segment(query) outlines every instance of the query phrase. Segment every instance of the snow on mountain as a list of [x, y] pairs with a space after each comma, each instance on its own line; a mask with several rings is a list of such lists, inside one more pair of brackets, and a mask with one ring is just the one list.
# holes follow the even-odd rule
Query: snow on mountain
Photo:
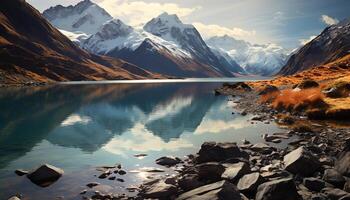
[[121, 20], [113, 19], [105, 23], [96, 34], [93, 35], [85, 41], [83, 42], [82, 47], [97, 54], [107, 54], [112, 51], [127, 49], [131, 51], [135, 51], [145, 40], [150, 40], [157, 44], [162, 46], [175, 55], [182, 57], [191, 57], [188, 53], [182, 50], [175, 44], [153, 35], [140, 29], [136, 29], [123, 23]]
[[43, 12], [43, 16], [48, 20], [56, 27], [59, 29], [72, 32], [82, 32], [90, 35], [96, 33], [105, 22], [112, 19], [112, 18], [105, 10], [89, 0], [84, 0], [74, 6], [69, 6], [65, 7], [61, 5], [55, 6], [56, 7], [51, 7]]
[[234, 38], [226, 35], [224, 36], [216, 36], [211, 38], [206, 41], [209, 46], [218, 50], [226, 52], [227, 54], [249, 73], [253, 74], [268, 75], [272, 75], [278, 72], [282, 67], [285, 63], [287, 58], [287, 52], [283, 48], [278, 46], [274, 44], [254, 45], [242, 40], [237, 40]]

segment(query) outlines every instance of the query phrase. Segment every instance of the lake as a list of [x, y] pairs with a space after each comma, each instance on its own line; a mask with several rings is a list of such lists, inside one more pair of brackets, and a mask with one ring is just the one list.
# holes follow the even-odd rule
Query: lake
[[[274, 123], [266, 124], [262, 122], [250, 123], [251, 115], [242, 116], [234, 107], [233, 97], [214, 96], [213, 89], [219, 87], [222, 83], [216, 81], [190, 82], [176, 82], [111, 83], [97, 84], [67, 84], [41, 87], [23, 88], [0, 88], [0, 200], [16, 194], [22, 194], [24, 199], [53, 199], [58, 196], [67, 199], [81, 199], [79, 192], [84, 189], [86, 184], [93, 181], [108, 185], [107, 190], [114, 192], [126, 192], [126, 189], [154, 177], [174, 173], [173, 170], [156, 165], [155, 160], [161, 156], [174, 155], [182, 158], [191, 153], [196, 153], [203, 142], [208, 141], [223, 141], [240, 142], [244, 139], [254, 142], [262, 141], [261, 134], [283, 131]], [[65, 171], [64, 175], [56, 182], [49, 187], [43, 188], [32, 183], [24, 176], [16, 176], [13, 170], [20, 169], [30, 170], [43, 163], [48, 163], [61, 168]], [[129, 172], [123, 177], [124, 182], [97, 179], [99, 174], [95, 167], [106, 165], [113, 165], [119, 163]], [[155, 167], [166, 170], [164, 173], [145, 172], [147, 167]], [[135, 157], [136, 154], [148, 154], [144, 157]]]

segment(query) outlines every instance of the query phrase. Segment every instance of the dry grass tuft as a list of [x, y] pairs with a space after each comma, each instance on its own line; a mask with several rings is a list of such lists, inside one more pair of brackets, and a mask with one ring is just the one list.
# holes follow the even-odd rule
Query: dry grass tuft
[[323, 94], [319, 88], [311, 88], [313, 89], [295, 90], [289, 89], [283, 90], [278, 93], [274, 93], [262, 96], [260, 101], [267, 102], [271, 102], [272, 107], [278, 110], [295, 110], [300, 111], [305, 109], [316, 108], [322, 108], [327, 107], [327, 105], [324, 101], [324, 97], [325, 98]]

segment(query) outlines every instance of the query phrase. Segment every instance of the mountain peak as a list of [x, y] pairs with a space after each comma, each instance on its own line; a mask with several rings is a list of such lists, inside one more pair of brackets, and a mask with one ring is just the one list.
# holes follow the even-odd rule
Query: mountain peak
[[160, 36], [158, 35], [162, 35], [165, 33], [169, 32], [171, 28], [178, 28], [182, 30], [188, 28], [193, 28], [193, 26], [192, 25], [184, 24], [183, 23], [176, 14], [169, 14], [166, 12], [165, 12], [154, 18], [150, 21], [144, 26], [144, 30], [145, 30], [151, 33]]

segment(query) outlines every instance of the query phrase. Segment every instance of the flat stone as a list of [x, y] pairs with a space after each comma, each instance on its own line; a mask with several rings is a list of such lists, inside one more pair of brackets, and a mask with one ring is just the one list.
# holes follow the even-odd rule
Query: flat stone
[[242, 177], [239, 181], [237, 185], [238, 190], [246, 194], [255, 194], [257, 188], [260, 184], [264, 182], [264, 180], [260, 173], [256, 172], [255, 173], [247, 174]]
[[285, 156], [284, 155], [284, 159], [285, 169], [290, 172], [294, 174], [300, 174], [304, 176], [309, 176], [316, 172], [321, 166], [317, 158], [314, 156], [308, 151], [303, 147], [299, 147], [299, 148], [291, 152]]
[[282, 179], [271, 181], [261, 184], [258, 188], [255, 200], [301, 200], [301, 196], [298, 193], [294, 182], [292, 178], [285, 178], [283, 179]]
[[254, 145], [250, 148], [253, 151], [258, 152], [264, 154], [268, 154], [274, 151], [276, 149], [266, 144], [262, 143], [258, 143]]
[[244, 162], [239, 162], [241, 163], [232, 164], [228, 165], [228, 166], [225, 170], [221, 176], [221, 178], [228, 180], [233, 182], [238, 180], [244, 175], [250, 172], [250, 169], [249, 164], [248, 164]]
[[61, 169], [54, 166], [47, 164], [45, 164], [30, 172], [27, 176], [32, 182], [42, 187], [46, 187], [50, 185], [59, 179], [64, 173], [65, 172]]
[[184, 191], [188, 191], [199, 187], [205, 185], [202, 181], [199, 180], [199, 178], [198, 174], [185, 174], [178, 179], [178, 184], [182, 190], [183, 189]]
[[158, 165], [167, 166], [173, 166], [180, 163], [181, 161], [182, 160], [176, 157], [170, 156], [163, 156], [165, 157], [158, 158], [156, 161], [156, 162]]
[[170, 197], [176, 194], [178, 190], [177, 187], [171, 184], [168, 184], [161, 180], [153, 180], [155, 181], [151, 181], [143, 185], [141, 189], [140, 194], [143, 198], [160, 199], [170, 199]]
[[248, 159], [250, 155], [246, 152], [242, 150], [234, 143], [222, 143], [210, 142], [206, 142], [204, 143], [203, 143], [199, 152], [198, 153], [198, 157], [196, 158], [196, 162], [200, 163], [211, 162], [218, 162], [226, 160], [230, 158], [235, 158], [239, 157], [240, 158], [244, 158]]
[[180, 195], [179, 196], [176, 200], [230, 200], [241, 200], [241, 195], [236, 186], [231, 183], [227, 181], [223, 180], [223, 181], [216, 182], [211, 184], [202, 186], [193, 190], [187, 192]]
[[323, 180], [324, 180], [329, 183], [330, 183], [335, 186], [339, 188], [343, 188], [344, 185], [346, 180], [345, 179], [337, 170], [333, 169], [326, 169], [324, 173]]

